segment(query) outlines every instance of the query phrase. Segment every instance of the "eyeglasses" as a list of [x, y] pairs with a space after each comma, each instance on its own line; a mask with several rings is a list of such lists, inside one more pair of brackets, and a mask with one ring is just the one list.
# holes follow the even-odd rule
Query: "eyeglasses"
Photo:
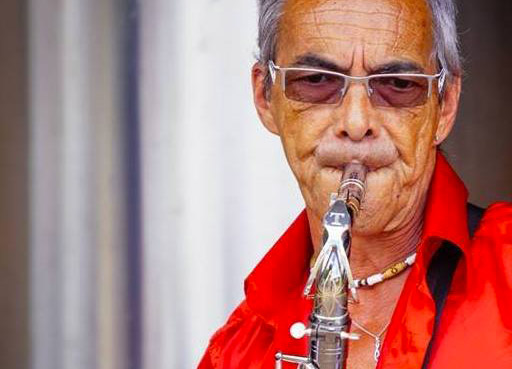
[[443, 68], [440, 73], [433, 75], [407, 73], [377, 74], [365, 76], [351, 76], [336, 72], [313, 68], [291, 67], [281, 67], [270, 61], [268, 67], [273, 84], [276, 80], [277, 72], [281, 72], [282, 89], [288, 99], [301, 102], [315, 104], [336, 104], [340, 102], [352, 82], [359, 82], [365, 85], [370, 100], [374, 106], [402, 108], [423, 105], [431, 95], [432, 87], [432, 81], [439, 78], [438, 84], [438, 92], [441, 97], [446, 76]]

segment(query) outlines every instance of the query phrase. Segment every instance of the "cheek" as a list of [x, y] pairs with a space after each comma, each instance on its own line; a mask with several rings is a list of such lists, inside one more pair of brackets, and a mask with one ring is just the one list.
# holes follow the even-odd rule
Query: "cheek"
[[333, 110], [328, 107], [314, 106], [316, 107], [307, 106], [294, 102], [283, 102], [279, 109], [278, 118], [280, 135], [286, 156], [289, 164], [298, 182], [304, 198], [309, 207], [313, 207], [317, 210], [327, 204], [328, 200], [326, 196], [326, 184], [329, 189], [336, 187], [336, 183], [330, 183], [335, 176], [327, 172], [322, 171], [315, 158], [315, 152], [324, 135], [330, 126], [330, 118]]
[[432, 103], [417, 109], [405, 110], [401, 111], [397, 119], [388, 125], [388, 130], [400, 155], [404, 184], [416, 181], [424, 172], [430, 156], [428, 151], [435, 151], [435, 147], [433, 144], [433, 138], [436, 126], [438, 110]]
[[434, 104], [430, 104], [425, 107], [422, 114], [418, 114], [415, 120], [411, 121], [413, 127], [413, 131], [411, 135], [413, 138], [413, 145], [412, 153], [414, 154], [414, 158], [416, 170], [416, 174], [424, 173], [430, 157], [429, 152], [435, 152], [435, 146], [433, 143], [433, 137], [437, 128], [438, 116], [438, 110]]
[[284, 148], [289, 162], [293, 167], [294, 171], [301, 170], [301, 166], [314, 158], [314, 153], [321, 138], [328, 126], [328, 110], [320, 108], [302, 105], [300, 103], [288, 102], [286, 107], [280, 110], [281, 112], [279, 119], [280, 132]]

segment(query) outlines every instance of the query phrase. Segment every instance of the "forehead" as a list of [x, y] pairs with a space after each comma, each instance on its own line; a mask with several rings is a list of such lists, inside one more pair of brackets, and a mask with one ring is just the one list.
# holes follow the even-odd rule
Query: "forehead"
[[343, 67], [349, 67], [354, 61], [356, 50], [361, 50], [365, 66], [388, 62], [396, 59], [413, 61], [425, 66], [430, 60], [432, 49], [431, 13], [425, 0], [288, 0], [285, 4], [279, 26], [277, 51], [280, 62], [289, 62], [299, 54], [309, 53], [318, 54], [334, 60]]

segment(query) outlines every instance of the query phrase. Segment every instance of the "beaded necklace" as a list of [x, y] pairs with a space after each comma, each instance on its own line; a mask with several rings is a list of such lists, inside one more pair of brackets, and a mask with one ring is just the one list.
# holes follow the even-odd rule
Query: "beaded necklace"
[[374, 285], [396, 276], [405, 270], [415, 262], [416, 252], [410, 255], [404, 260], [396, 263], [388, 267], [383, 271], [379, 273], [374, 274], [365, 278], [353, 280], [356, 288], [373, 286]]

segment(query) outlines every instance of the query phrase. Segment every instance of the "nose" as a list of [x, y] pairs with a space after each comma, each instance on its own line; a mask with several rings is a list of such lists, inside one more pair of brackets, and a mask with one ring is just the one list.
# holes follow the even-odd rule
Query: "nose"
[[376, 127], [372, 126], [370, 117], [371, 105], [366, 88], [364, 84], [352, 83], [343, 97], [339, 107], [335, 111], [335, 117], [334, 130], [335, 135], [341, 138], [347, 137], [354, 141], [360, 141], [366, 138], [375, 136], [376, 132]]

